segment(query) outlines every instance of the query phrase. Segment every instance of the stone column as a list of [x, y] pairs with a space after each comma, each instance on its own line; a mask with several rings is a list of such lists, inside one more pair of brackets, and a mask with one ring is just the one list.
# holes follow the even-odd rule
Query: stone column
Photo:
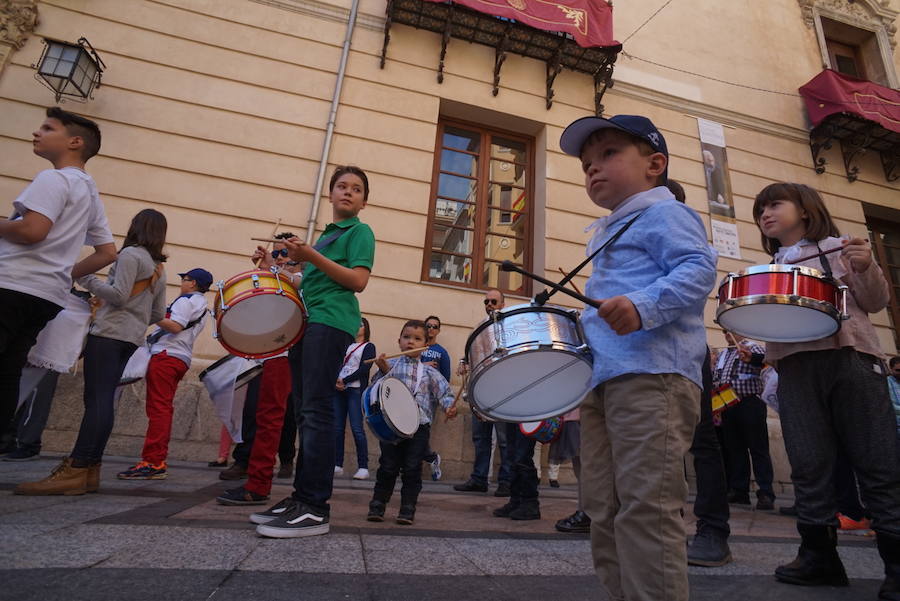
[[13, 52], [23, 47], [29, 34], [33, 32], [38, 22], [37, 0], [0, 0], [0, 74], [2, 74]]

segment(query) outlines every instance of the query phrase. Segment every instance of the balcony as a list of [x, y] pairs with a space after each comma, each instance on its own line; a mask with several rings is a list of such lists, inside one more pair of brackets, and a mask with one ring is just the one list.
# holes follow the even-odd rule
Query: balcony
[[889, 183], [900, 179], [900, 92], [868, 81], [854, 78], [829, 70], [825, 70], [799, 89], [814, 128], [810, 131], [810, 145], [815, 172], [820, 174], [825, 172], [825, 159], [822, 155], [823, 151], [830, 149], [836, 141], [840, 144], [846, 177], [851, 183], [860, 176], [857, 161], [862, 154], [869, 151], [879, 153], [885, 177]]
[[437, 81], [442, 84], [444, 77], [444, 67], [450, 38], [455, 38], [492, 47], [495, 51], [492, 94], [496, 96], [499, 92], [501, 68], [509, 52], [546, 62], [546, 109], [551, 109], [554, 92], [552, 83], [564, 67], [593, 77], [595, 111], [599, 116], [603, 110], [602, 98], [607, 88], [612, 85], [613, 65], [622, 47], [619, 43], [609, 46], [583, 47], [578, 45], [571, 34], [534, 28], [518, 21], [473, 10], [454, 2], [440, 2], [421, 0], [387, 0], [385, 34], [380, 67], [385, 65], [392, 24], [397, 23], [441, 34], [440, 56], [437, 65]]

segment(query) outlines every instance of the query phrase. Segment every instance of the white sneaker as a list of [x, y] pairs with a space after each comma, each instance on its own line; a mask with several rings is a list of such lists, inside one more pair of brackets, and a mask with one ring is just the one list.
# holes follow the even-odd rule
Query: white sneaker
[[335, 466], [334, 469], [334, 475], [339, 476], [344, 474], [344, 471], [342, 466]]
[[369, 473], [368, 469], [360, 468], [355, 473], [352, 478], [356, 480], [367, 480], [369, 477]]

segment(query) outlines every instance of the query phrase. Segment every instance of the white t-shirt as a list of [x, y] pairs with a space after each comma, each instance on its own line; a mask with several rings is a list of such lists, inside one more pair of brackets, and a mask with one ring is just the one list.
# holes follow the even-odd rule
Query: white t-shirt
[[168, 333], [160, 338], [151, 348], [151, 354], [155, 355], [166, 350], [168, 355], [175, 357], [181, 360], [189, 367], [191, 363], [194, 342], [205, 326], [207, 319], [207, 302], [205, 296], [201, 293], [196, 293], [188, 297], [181, 297], [175, 300], [171, 306], [171, 311], [168, 318], [178, 323], [183, 327], [202, 316], [201, 322], [176, 334]]
[[94, 182], [90, 175], [75, 167], [41, 171], [13, 203], [14, 212], [10, 219], [20, 219], [27, 210], [38, 212], [51, 220], [53, 224], [45, 240], [34, 244], [18, 244], [0, 237], [0, 288], [13, 290], [44, 299], [64, 307], [68, 292], [72, 285], [71, 271], [78, 258], [83, 246], [94, 246], [113, 242], [107, 219]]

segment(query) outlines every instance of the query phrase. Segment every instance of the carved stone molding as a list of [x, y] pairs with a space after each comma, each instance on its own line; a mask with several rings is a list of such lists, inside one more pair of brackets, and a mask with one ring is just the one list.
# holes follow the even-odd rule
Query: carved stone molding
[[798, 0], [805, 24], [810, 28], [815, 27], [815, 8], [827, 15], [840, 15], [841, 21], [865, 29], [871, 30], [883, 27], [889, 39], [892, 48], [896, 46], [895, 35], [897, 31], [896, 21], [900, 12], [890, 7], [891, 0]]
[[28, 37], [34, 30], [38, 22], [38, 10], [36, 0], [0, 0], [0, 43], [19, 49], [23, 47]]

